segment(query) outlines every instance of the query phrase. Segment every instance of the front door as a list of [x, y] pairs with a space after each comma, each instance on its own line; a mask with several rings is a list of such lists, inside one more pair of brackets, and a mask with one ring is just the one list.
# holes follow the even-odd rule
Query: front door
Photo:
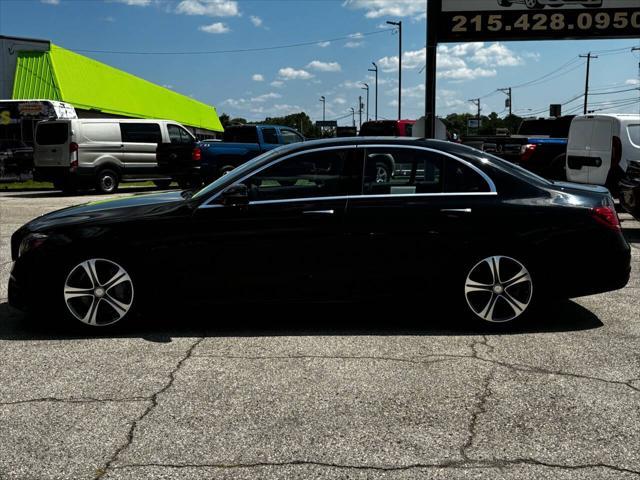
[[226, 298], [247, 298], [263, 300], [281, 300], [293, 298], [341, 297], [345, 291], [342, 286], [349, 277], [350, 269], [346, 267], [344, 243], [344, 219], [347, 195], [352, 191], [354, 182], [350, 172], [356, 162], [355, 149], [342, 148], [305, 152], [281, 160], [243, 179], [249, 193], [249, 205], [224, 206], [223, 195], [198, 208], [194, 216], [194, 237], [200, 238], [199, 253], [200, 263], [198, 271], [205, 275], [202, 281], [210, 290], [211, 294], [222, 295]]

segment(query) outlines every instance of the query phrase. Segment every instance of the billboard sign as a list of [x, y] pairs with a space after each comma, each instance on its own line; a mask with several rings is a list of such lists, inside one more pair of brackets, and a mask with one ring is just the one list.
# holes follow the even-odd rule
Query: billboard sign
[[505, 40], [537, 40], [591, 38], [636, 38], [640, 36], [640, 15], [639, 0], [440, 0], [441, 9], [438, 21], [436, 25], [438, 42], [451, 42]]

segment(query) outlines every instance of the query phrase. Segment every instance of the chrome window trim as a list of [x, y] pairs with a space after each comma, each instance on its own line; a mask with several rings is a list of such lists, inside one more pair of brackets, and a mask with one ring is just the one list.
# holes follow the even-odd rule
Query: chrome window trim
[[[356, 149], [361, 148], [365, 149], [378, 148], [400, 148], [421, 150], [446, 156], [465, 165], [480, 175], [488, 184], [490, 192], [446, 192], [415, 194], [362, 195], [355, 195], [299, 198], [257, 201], [253, 201], [248, 204], [252, 205], [299, 202], [309, 201], [349, 199], [372, 198], [391, 198], [459, 196], [489, 196], [498, 194], [495, 184], [491, 178], [483, 171], [471, 163], [447, 152], [427, 147], [412, 145], [374, 144], [348, 145], [324, 147], [296, 152], [274, 160], [251, 172], [233, 183], [240, 183], [252, 176], [278, 163], [303, 154], [342, 149]], [[197, 208], [216, 208], [223, 205], [210, 203], [219, 198], [223, 189], [207, 200]]]

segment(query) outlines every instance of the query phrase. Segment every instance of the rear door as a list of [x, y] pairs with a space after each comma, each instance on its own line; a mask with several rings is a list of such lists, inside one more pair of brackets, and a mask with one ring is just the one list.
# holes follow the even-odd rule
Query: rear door
[[[360, 280], [358, 286], [364, 296], [378, 295], [385, 296], [405, 292], [417, 286], [425, 296], [436, 291], [446, 284], [448, 274], [455, 271], [454, 265], [468, 249], [468, 233], [482, 227], [480, 219], [485, 217], [488, 206], [495, 201], [495, 188], [468, 164], [436, 151], [396, 146], [372, 146], [365, 149], [365, 163], [362, 195], [349, 198], [346, 220], [350, 238], [349, 246]], [[377, 174], [380, 164], [392, 162], [392, 176], [386, 180]]]
[[68, 120], [50, 121], [41, 122], [37, 125], [36, 130], [34, 153], [34, 163], [36, 167], [69, 167], [70, 163], [70, 154], [69, 146], [71, 142], [71, 122]]
[[162, 136], [160, 124], [153, 122], [136, 123], [132, 122], [121, 122], [120, 127], [123, 144], [123, 151], [124, 175], [141, 177], [150, 176], [154, 176], [157, 172], [157, 165], [156, 152], [158, 144], [162, 142]]
[[594, 123], [593, 118], [577, 118], [572, 121], [568, 140], [567, 155], [567, 166], [566, 171], [568, 180], [573, 182], [582, 183], [589, 183], [589, 170], [591, 163], [591, 140], [593, 135]]
[[605, 185], [611, 166], [612, 153], [613, 125], [613, 118], [604, 118], [596, 118], [594, 123], [590, 148], [590, 154], [591, 160], [586, 168], [589, 176], [589, 184]]

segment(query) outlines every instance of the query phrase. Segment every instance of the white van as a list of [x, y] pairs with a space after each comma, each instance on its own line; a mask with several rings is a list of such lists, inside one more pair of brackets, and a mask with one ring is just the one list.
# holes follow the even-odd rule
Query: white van
[[631, 162], [640, 162], [640, 146], [632, 140], [638, 136], [637, 131], [640, 127], [640, 115], [634, 114], [594, 114], [574, 117], [570, 127], [567, 151], [566, 172], [567, 180], [571, 182], [595, 184], [607, 186], [613, 194], [618, 190], [618, 181], [623, 178]]
[[158, 186], [166, 188], [171, 180], [158, 172], [156, 153], [158, 143], [193, 144], [196, 140], [186, 128], [175, 122], [164, 120], [106, 119], [78, 119], [46, 121], [37, 124], [34, 149], [34, 179], [41, 181], [52, 181], [57, 188], [72, 190], [79, 186], [94, 186], [100, 193], [114, 193], [121, 181], [130, 181], [153, 180]]

